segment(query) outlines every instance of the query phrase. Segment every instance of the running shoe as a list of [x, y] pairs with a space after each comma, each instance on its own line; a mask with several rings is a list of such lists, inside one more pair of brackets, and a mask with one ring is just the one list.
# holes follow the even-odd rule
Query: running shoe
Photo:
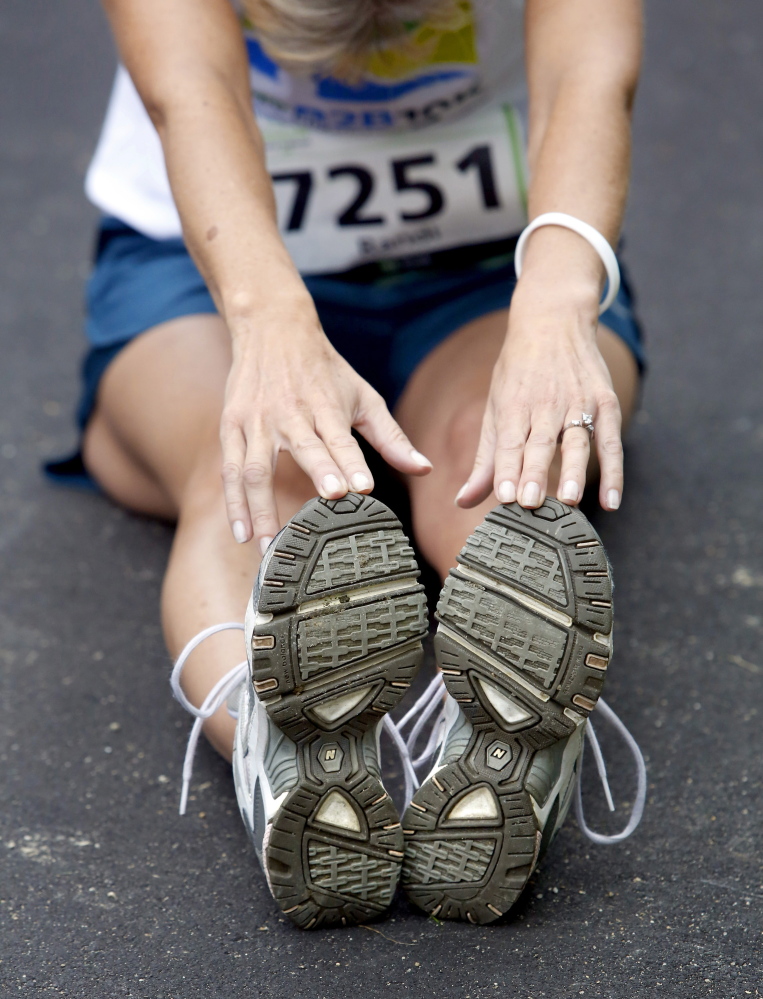
[[538, 862], [561, 825], [573, 799], [588, 716], [596, 706], [612, 652], [612, 581], [609, 563], [600, 539], [581, 511], [550, 498], [537, 510], [525, 510], [517, 504], [497, 506], [467, 541], [443, 587], [437, 609], [436, 655], [448, 693], [441, 747], [433, 769], [413, 797], [402, 821], [406, 842], [402, 881], [409, 899], [432, 916], [486, 924], [503, 917], [520, 896]]
[[398, 813], [382, 782], [379, 761], [379, 737], [385, 716], [403, 697], [420, 665], [428, 621], [425, 596], [413, 552], [397, 518], [377, 499], [352, 493], [339, 500], [311, 499], [277, 536], [264, 556], [245, 619], [248, 672], [239, 703], [233, 769], [239, 807], [272, 893], [284, 913], [305, 929], [364, 922], [383, 913], [391, 902], [402, 868], [404, 842]]

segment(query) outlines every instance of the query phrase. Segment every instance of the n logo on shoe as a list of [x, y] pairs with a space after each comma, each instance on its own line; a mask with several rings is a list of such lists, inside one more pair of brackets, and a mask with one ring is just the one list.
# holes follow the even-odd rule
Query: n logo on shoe
[[488, 746], [486, 752], [486, 765], [491, 769], [498, 771], [502, 770], [512, 761], [513, 755], [511, 747], [505, 743], [498, 741], [494, 741]]
[[344, 757], [344, 753], [340, 746], [335, 743], [324, 745], [318, 753], [318, 759], [321, 766], [326, 773], [337, 773], [341, 768]]

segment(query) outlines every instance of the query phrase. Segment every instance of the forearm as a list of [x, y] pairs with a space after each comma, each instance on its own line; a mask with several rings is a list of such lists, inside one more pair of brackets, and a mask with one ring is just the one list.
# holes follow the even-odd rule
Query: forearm
[[121, 54], [160, 137], [172, 191], [180, 216], [186, 242], [234, 338], [252, 329], [266, 329], [269, 315], [279, 313], [280, 326], [288, 316], [302, 316], [315, 325], [313, 304], [278, 232], [272, 184], [266, 168], [264, 145], [252, 111], [248, 65], [241, 30], [228, 0], [104, 0]]
[[310, 299], [278, 233], [272, 186], [265, 165], [263, 144], [252, 116], [243, 110], [224, 82], [206, 81], [167, 107], [158, 125], [173, 193], [182, 220], [186, 242], [207, 283], [219, 309], [234, 336], [248, 330], [256, 318], [262, 323], [271, 311], [310, 309]]
[[[527, 42], [530, 101], [529, 163], [530, 167], [529, 217], [557, 210], [577, 217], [597, 228], [613, 246], [617, 243], [626, 203], [630, 167], [631, 113], [641, 59], [641, 13], [639, 0], [622, 0], [618, 5], [606, 0], [530, 0], [528, 7]], [[552, 276], [557, 286], [571, 284], [598, 298], [604, 276], [602, 264], [594, 250], [577, 234], [557, 227], [543, 227], [529, 240], [524, 270], [525, 286], [536, 276]]]
[[[627, 199], [630, 156], [630, 112], [622, 94], [607, 92], [589, 92], [585, 87], [572, 84], [561, 88], [532, 160], [528, 205], [530, 218], [549, 212], [563, 212], [581, 219], [598, 229], [614, 247], [617, 242]], [[534, 233], [528, 244], [523, 273], [526, 285], [538, 279], [576, 287], [597, 300], [604, 277], [603, 265], [593, 248], [576, 233], [557, 227], [543, 227]]]

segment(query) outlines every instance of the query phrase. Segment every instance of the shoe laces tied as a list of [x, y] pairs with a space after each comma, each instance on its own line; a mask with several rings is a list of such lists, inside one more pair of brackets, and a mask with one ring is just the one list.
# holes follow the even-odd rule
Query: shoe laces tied
[[[183, 764], [182, 785], [179, 813], [185, 815], [196, 750], [204, 721], [216, 713], [231, 696], [248, 678], [248, 664], [246, 660], [231, 669], [217, 681], [198, 708], [189, 701], [180, 684], [182, 672], [192, 652], [205, 640], [213, 635], [226, 630], [245, 630], [241, 622], [226, 622], [206, 628], [189, 641], [178, 657], [173, 667], [170, 679], [171, 688], [176, 699], [195, 719], [188, 741]], [[420, 784], [414, 768], [434, 753], [438, 730], [436, 725], [431, 734], [424, 753], [419, 759], [412, 760], [405, 740], [396, 725], [389, 716], [385, 715], [383, 721], [384, 727], [399, 755], [402, 764], [405, 782], [405, 798], [406, 808]], [[438, 705], [438, 696], [432, 697], [432, 692], [439, 695], [442, 684], [439, 673], [403, 719], [403, 723], [413, 719], [418, 712], [423, 712], [414, 729], [416, 739], [424, 724]], [[228, 705], [228, 711], [235, 719], [238, 713]], [[431, 698], [431, 706], [424, 703]]]
[[[393, 741], [402, 762], [405, 786], [405, 807], [407, 807], [420, 784], [415, 768], [431, 756], [437, 747], [444, 724], [444, 713], [436, 719], [423, 754], [416, 758], [413, 757], [415, 743], [427, 721], [437, 708], [444, 695], [444, 686], [441, 675], [438, 673], [406, 714], [396, 724], [388, 714], [383, 718], [384, 728]], [[406, 740], [402, 733], [404, 727], [416, 718], [416, 722], [412, 731]]]
[[[398, 753], [403, 767], [406, 808], [421, 783], [415, 770], [431, 759], [443, 744], [446, 732], [447, 691], [442, 675], [439, 671], [414, 704], [396, 724], [388, 714], [384, 716], [383, 725]], [[215, 714], [248, 677], [248, 663], [245, 659], [219, 679], [198, 708], [189, 701], [180, 684], [182, 671], [191, 653], [208, 637], [226, 630], [245, 630], [241, 622], [227, 622], [206, 628], [189, 641], [175, 662], [170, 679], [173, 695], [195, 719], [187, 744], [182, 773], [182, 786], [179, 814], [185, 815], [196, 749], [204, 721]], [[581, 830], [592, 842], [602, 845], [611, 845], [627, 839], [639, 825], [644, 811], [647, 786], [645, 762], [638, 744], [624, 724], [601, 697], [595, 710], [621, 735], [632, 755], [637, 771], [637, 790], [630, 816], [625, 828], [618, 833], [609, 835], [599, 833], [589, 827], [585, 819], [582, 799], [581, 780], [584, 752], [582, 752], [575, 796], [575, 813]], [[605, 761], [591, 717], [584, 731], [592, 749], [598, 773], [610, 811], [616, 811], [610, 788]], [[416, 745], [425, 726], [439, 706], [439, 711], [430, 730], [424, 749], [416, 756]], [[408, 736], [404, 736], [403, 730], [413, 722], [413, 726]], [[229, 707], [229, 712], [233, 718], [237, 713]]]
[[[386, 716], [388, 730], [395, 729], [394, 739], [403, 760], [406, 792], [406, 807], [415, 789], [420, 785], [415, 769], [430, 759], [441, 746], [445, 737], [446, 703], [443, 696], [447, 693], [442, 675], [438, 673], [414, 705], [396, 725]], [[611, 835], [599, 833], [589, 827], [585, 819], [582, 798], [581, 779], [584, 754], [582, 752], [575, 796], [575, 812], [581, 831], [593, 842], [604, 846], [622, 842], [633, 833], [641, 821], [645, 805], [647, 785], [645, 762], [638, 744], [626, 727], [609, 705], [600, 697], [596, 710], [603, 720], [611, 724], [622, 737], [633, 758], [637, 773], [637, 790], [629, 819], [623, 830]], [[586, 739], [590, 742], [599, 776], [610, 812], [615, 810], [602, 750], [590, 717], [585, 730]], [[416, 757], [416, 745], [426, 723], [439, 705], [441, 709], [433, 724], [424, 750]], [[406, 739], [403, 735], [402, 730], [415, 719], [415, 723]]]
[[[195, 719], [188, 741], [183, 765], [181, 798], [179, 808], [180, 815], [185, 815], [196, 749], [204, 722], [218, 711], [231, 695], [248, 677], [248, 662], [245, 660], [234, 667], [217, 681], [198, 708], [190, 702], [182, 689], [180, 682], [182, 671], [191, 653], [205, 640], [213, 635], [226, 630], [244, 630], [244, 624], [239, 622], [226, 622], [206, 628], [188, 642], [178, 657], [173, 667], [170, 679], [171, 688], [176, 699]], [[229, 707], [230, 716], [236, 717], [236, 712]]]
[[[589, 827], [585, 819], [582, 799], [581, 780], [584, 752], [581, 752], [580, 769], [575, 794], [575, 813], [580, 829], [592, 842], [602, 845], [612, 845], [627, 839], [637, 828], [642, 818], [645, 806], [647, 789], [646, 765], [639, 746], [630, 732], [614, 711], [603, 699], [599, 698], [596, 710], [622, 737], [633, 758], [637, 773], [637, 790], [629, 819], [626, 825], [619, 833], [608, 835], [599, 833]], [[601, 748], [590, 718], [586, 727], [586, 737], [591, 744], [600, 780], [604, 789], [610, 811], [615, 811], [607, 777], [606, 767]]]

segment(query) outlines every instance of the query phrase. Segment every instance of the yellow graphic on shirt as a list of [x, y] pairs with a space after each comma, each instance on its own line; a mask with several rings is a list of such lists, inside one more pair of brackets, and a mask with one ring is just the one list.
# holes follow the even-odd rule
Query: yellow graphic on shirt
[[477, 65], [478, 57], [473, 11], [471, 0], [457, 0], [452, 9], [434, 22], [425, 22], [408, 26], [409, 35], [402, 43], [397, 41], [391, 46], [372, 53], [365, 59], [364, 71], [378, 79], [395, 80], [402, 79], [423, 67], [447, 64]]
[[[402, 79], [423, 68], [446, 64], [472, 66], [479, 62], [472, 0], [454, 0], [453, 4], [434, 19], [424, 22], [414, 22], [404, 25], [408, 35], [401, 42], [398, 38], [387, 46], [351, 59], [351, 66], [345, 66], [353, 76], [370, 75], [379, 79], [392, 81]], [[261, 43], [255, 42], [256, 29], [248, 14], [242, 13], [241, 21], [249, 46], [256, 45], [257, 53], [270, 61], [261, 48]]]

